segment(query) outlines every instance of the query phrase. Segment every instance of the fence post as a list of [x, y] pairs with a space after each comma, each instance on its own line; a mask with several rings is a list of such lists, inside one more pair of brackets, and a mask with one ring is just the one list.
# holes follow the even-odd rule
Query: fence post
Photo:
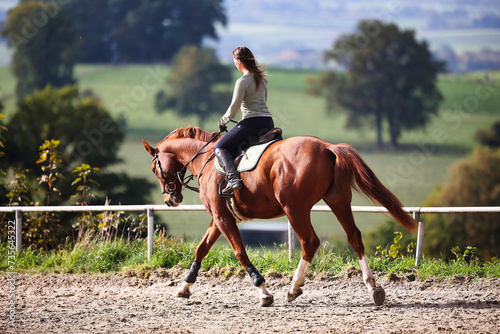
[[424, 233], [425, 224], [424, 222], [420, 222], [420, 213], [414, 210], [413, 214], [413, 218], [418, 221], [419, 226], [418, 227], [417, 241], [416, 252], [415, 266], [419, 266], [418, 265], [422, 258], [422, 254]]
[[15, 211], [15, 215], [16, 239], [16, 250], [19, 254], [20, 253], [22, 249], [22, 212], [21, 210], [17, 210]]
[[152, 256], [153, 251], [154, 239], [154, 211], [152, 208], [148, 208], [147, 211], [148, 232], [148, 238], [147, 236], [148, 244], [148, 261], [150, 261]]
[[288, 239], [289, 257], [289, 262], [291, 263], [293, 259], [293, 254], [295, 246], [295, 233], [291, 225], [289, 219], [288, 222]]

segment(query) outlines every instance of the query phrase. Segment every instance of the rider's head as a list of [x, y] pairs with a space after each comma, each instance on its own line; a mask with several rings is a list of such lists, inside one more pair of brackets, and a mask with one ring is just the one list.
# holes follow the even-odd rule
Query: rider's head
[[239, 71], [243, 71], [243, 68], [249, 71], [254, 77], [257, 85], [257, 89], [259, 88], [265, 76], [265, 68], [261, 69], [256, 60], [253, 54], [250, 49], [244, 46], [239, 46], [234, 49], [233, 54], [232, 52], [235, 65]]

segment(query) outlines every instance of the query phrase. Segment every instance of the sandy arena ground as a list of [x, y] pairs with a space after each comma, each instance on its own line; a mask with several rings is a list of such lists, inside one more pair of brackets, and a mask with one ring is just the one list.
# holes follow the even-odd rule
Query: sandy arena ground
[[[224, 278], [215, 270], [201, 272], [190, 299], [181, 299], [174, 296], [185, 271], [175, 268], [151, 273], [146, 277], [137, 277], [134, 273], [97, 275], [67, 275], [57, 274], [33, 275], [19, 274], [14, 276], [5, 274], [0, 275], [1, 289], [0, 298], [2, 313], [0, 333], [225, 333], [470, 333], [500, 333], [500, 278], [486, 279], [455, 278], [442, 281], [433, 280], [419, 281], [412, 274], [389, 278], [385, 276], [378, 277], [377, 282], [385, 288], [386, 300], [383, 306], [377, 307], [371, 301], [358, 271], [350, 270], [335, 276], [307, 279], [303, 295], [291, 303], [286, 303], [286, 294], [291, 278], [277, 275], [266, 278], [270, 292], [274, 294], [275, 300], [273, 307], [263, 308], [259, 306], [257, 290], [242, 270], [238, 276]], [[16, 327], [9, 326], [7, 316], [11, 297], [8, 293], [11, 277], [15, 278]]]

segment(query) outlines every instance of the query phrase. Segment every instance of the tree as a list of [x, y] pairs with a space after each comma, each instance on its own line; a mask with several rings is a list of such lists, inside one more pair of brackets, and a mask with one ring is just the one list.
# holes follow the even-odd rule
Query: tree
[[218, 23], [225, 25], [226, 21], [222, 0], [146, 0], [142, 1], [130, 0], [75, 0], [67, 2], [64, 6], [74, 21], [76, 30], [81, 38], [81, 50], [78, 60], [82, 62], [147, 62], [170, 61], [183, 45], [200, 45], [204, 37], [217, 38], [215, 26]]
[[[58, 149], [61, 153], [61, 175], [73, 172], [74, 168], [84, 163], [101, 170], [96, 180], [99, 184], [99, 193], [102, 197], [98, 199], [102, 204], [106, 196], [116, 203], [120, 202], [128, 204], [144, 203], [152, 185], [143, 179], [137, 179], [131, 178], [124, 174], [112, 173], [107, 168], [121, 161], [118, 155], [119, 148], [124, 138], [124, 134], [117, 121], [115, 121], [94, 96], [79, 94], [77, 86], [68, 86], [58, 89], [47, 86], [44, 90], [38, 91], [21, 102], [16, 113], [12, 115], [7, 126], [10, 131], [6, 132], [5, 151], [6, 157], [3, 161], [3, 169], [12, 168], [27, 169], [37, 171], [38, 148], [47, 140], [56, 140], [60, 141]], [[61, 198], [68, 198], [74, 191], [68, 178], [60, 185]], [[40, 174], [34, 176], [40, 178]]]
[[73, 0], [65, 2], [64, 9], [71, 18], [74, 24], [74, 28], [79, 38], [79, 45], [78, 49], [77, 62], [82, 63], [107, 63], [115, 61], [118, 56], [117, 44], [113, 37], [113, 32], [114, 26], [119, 22], [122, 12], [118, 10], [118, 5], [115, 3], [120, 3], [123, 1], [109, 0]]
[[[42, 74], [33, 77], [33, 71], [41, 71], [40, 64], [45, 64], [44, 68], [53, 75], [58, 73], [64, 83], [59, 84], [58, 80], [42, 81], [57, 86], [72, 83], [72, 64], [76, 61], [86, 63], [131, 62], [162, 62], [171, 60], [183, 45], [200, 45], [205, 37], [217, 39], [216, 24], [226, 25], [227, 20], [222, 0], [146, 0], [142, 1], [130, 0], [80, 0], [64, 1], [42, 0], [21, 0], [19, 5], [10, 12], [6, 27], [1, 29], [3, 35], [9, 38], [10, 44], [16, 48], [14, 59], [17, 76], [28, 75], [32, 77], [19, 84], [19, 99], [33, 92], [34, 88], [44, 88], [38, 82]], [[58, 66], [58, 71], [51, 70]]]
[[[452, 167], [450, 174], [450, 179], [442, 188], [431, 194], [424, 205], [429, 206], [500, 206], [500, 151], [482, 147], [476, 147], [468, 160], [459, 162]], [[478, 253], [482, 259], [488, 259], [494, 256], [498, 257], [500, 253], [499, 239], [500, 235], [500, 213], [470, 213], [468, 214], [453, 214], [431, 215], [426, 216], [426, 233], [424, 245], [424, 253], [429, 256], [442, 257], [452, 257], [451, 249], [456, 246], [464, 249], [468, 246], [474, 246], [478, 248]]]
[[480, 145], [486, 146], [491, 148], [494, 149], [500, 148], [500, 121], [496, 121], [490, 128], [486, 130], [481, 130], [476, 133], [475, 138], [478, 142], [479, 140]]
[[[185, 45], [195, 45], [200, 46], [204, 37], [217, 38], [215, 23], [226, 24], [226, 19], [222, 9], [222, 0], [185, 0], [181, 1], [173, 0], [168, 1], [162, 0], [145, 0], [137, 3], [135, 7], [128, 10], [115, 28], [113, 34], [117, 42], [121, 60], [128, 61], [162, 61], [169, 60]], [[130, 0], [121, 0], [125, 3]]]
[[231, 92], [218, 90], [216, 89], [218, 84], [222, 84], [229, 83], [232, 78], [230, 69], [226, 66], [220, 64], [213, 50], [208, 48], [200, 48], [196, 46], [184, 46], [174, 58], [171, 66], [172, 70], [170, 74], [167, 78], [167, 89], [158, 93], [156, 99], [156, 109], [160, 113], [170, 109], [175, 111], [181, 115], [185, 115], [194, 114], [199, 116], [202, 122], [212, 113], [217, 112], [219, 113], [228, 106], [231, 98]]
[[416, 42], [414, 30], [400, 31], [396, 24], [385, 24], [380, 21], [365, 20], [359, 23], [355, 33], [343, 35], [335, 42], [332, 50], [326, 52], [325, 60], [335, 60], [347, 69], [345, 77], [327, 74], [326, 85], [327, 94], [331, 94], [336, 103], [345, 109], [349, 116], [348, 125], [358, 127], [368, 121], [375, 124], [377, 135], [377, 146], [380, 150], [383, 146], [382, 134], [384, 121], [388, 123], [391, 145], [397, 148], [399, 136], [404, 129], [410, 130], [424, 127], [433, 115], [437, 113], [442, 96], [436, 85], [437, 72], [443, 68], [443, 64], [433, 60], [426, 42]]
[[42, 89], [48, 84], [58, 87], [74, 83], [73, 74], [73, 68], [76, 55], [77, 38], [70, 18], [62, 9], [55, 11], [50, 2], [34, 1], [24, 1], [9, 12], [6, 25], [1, 34], [8, 38], [9, 46], [16, 48], [13, 55], [12, 68], [17, 79], [16, 94], [19, 102], [25, 97], [33, 93], [35, 89]]
[[78, 91], [78, 86], [74, 85], [58, 89], [48, 86], [42, 90], [38, 90], [31, 96], [27, 97], [19, 104], [17, 112], [12, 115], [8, 124], [9, 131], [6, 137], [6, 153], [11, 159], [11, 166], [29, 169], [34, 169], [36, 165], [38, 147], [46, 140], [56, 139], [61, 141], [59, 148], [65, 158], [63, 160], [69, 163], [68, 170], [84, 162], [95, 167], [101, 167], [118, 162], [117, 152], [124, 135], [117, 121], [113, 120], [101, 104], [91, 96], [83, 98]]

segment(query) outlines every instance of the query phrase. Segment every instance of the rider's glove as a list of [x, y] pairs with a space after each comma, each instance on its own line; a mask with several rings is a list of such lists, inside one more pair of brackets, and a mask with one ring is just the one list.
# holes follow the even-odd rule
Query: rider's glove
[[218, 123], [219, 131], [221, 132], [225, 132], [227, 131], [227, 127], [223, 122], [221, 118]]

